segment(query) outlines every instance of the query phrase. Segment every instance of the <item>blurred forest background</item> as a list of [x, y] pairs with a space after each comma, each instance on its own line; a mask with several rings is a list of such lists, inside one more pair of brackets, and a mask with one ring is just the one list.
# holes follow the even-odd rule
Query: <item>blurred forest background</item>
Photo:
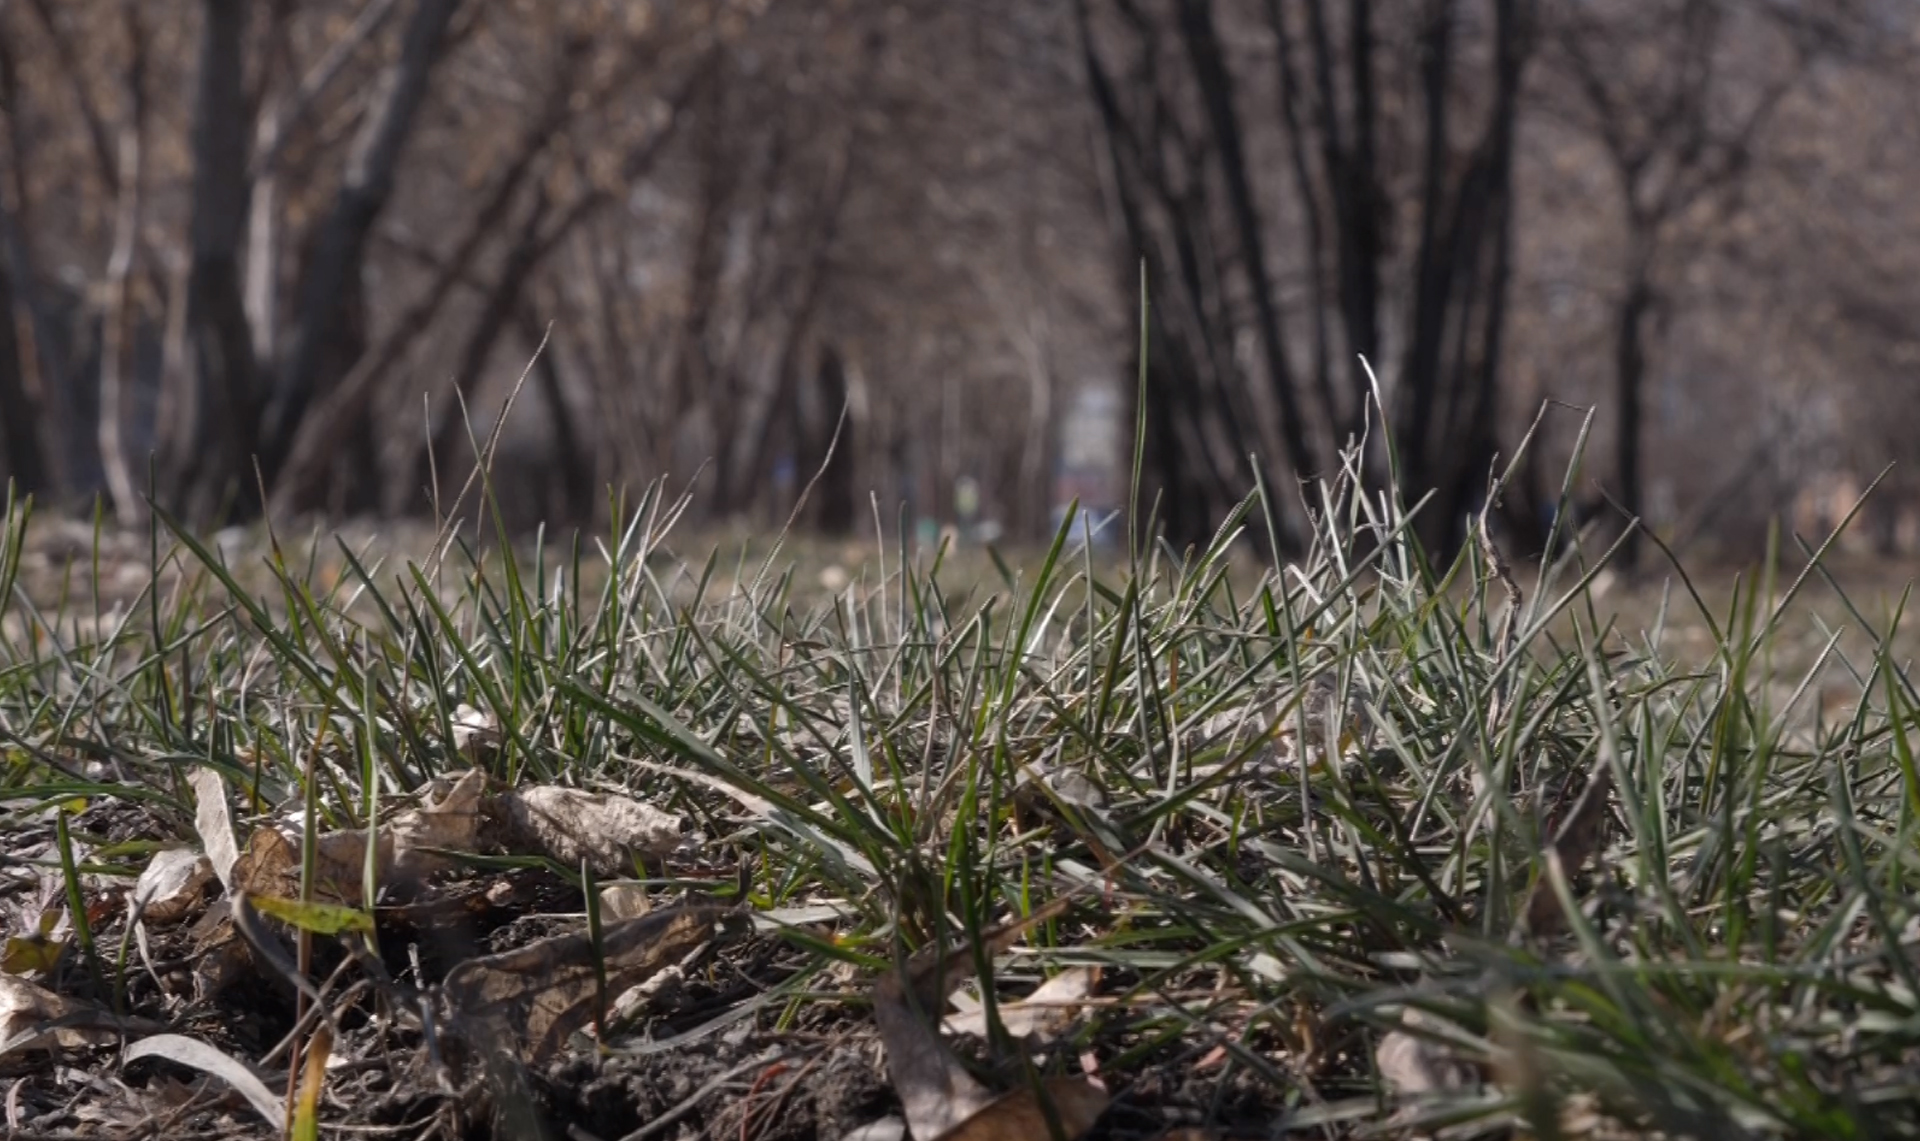
[[828, 533], [865, 526], [873, 512], [1025, 536], [1045, 534], [1070, 496], [1119, 507], [1134, 409], [1141, 264], [1151, 285], [1146, 489], [1176, 539], [1206, 534], [1260, 474], [1285, 502], [1362, 430], [1369, 359], [1380, 377], [1409, 487], [1434, 493], [1423, 524], [1445, 543], [1547, 400], [1541, 445], [1501, 507], [1508, 529], [1537, 552], [1586, 408], [1596, 423], [1576, 492], [1588, 517], [1638, 516], [1683, 546], [1749, 551], [1776, 517], [1808, 533], [1832, 522], [1890, 461], [1857, 541], [1887, 554], [1920, 544], [1920, 7], [1906, 0], [100, 0], [0, 0], [0, 313], [0, 469], [21, 488], [80, 511], [98, 495], [127, 524], [144, 519], [146, 495], [205, 526], [273, 513], [425, 514], [433, 485], [456, 488], [523, 375], [494, 469], [504, 504], [520, 523], [604, 518], [608, 489], [666, 476], [704, 521], [777, 525], [817, 471], [805, 523]]

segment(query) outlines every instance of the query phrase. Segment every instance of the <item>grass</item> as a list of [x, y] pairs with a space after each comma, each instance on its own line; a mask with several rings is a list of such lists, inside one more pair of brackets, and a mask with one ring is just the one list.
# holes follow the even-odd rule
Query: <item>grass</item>
[[[262, 812], [301, 804], [328, 827], [364, 827], [435, 776], [467, 767], [454, 724], [463, 703], [498, 720], [499, 747], [483, 759], [497, 780], [613, 787], [692, 815], [738, 874], [684, 888], [786, 918], [810, 965], [756, 1000], [763, 1027], [789, 1026], [808, 1003], [845, 1001], [833, 978], [883, 969], [900, 953], [1071, 896], [1021, 971], [1097, 963], [1107, 974], [1101, 1002], [1075, 1033], [1126, 1102], [1135, 1075], [1169, 1066], [1264, 1090], [1265, 1136], [1920, 1137], [1920, 789], [1912, 683], [1890, 651], [1906, 605], [1857, 604], [1812, 561], [1794, 583], [1765, 572], [1713, 606], [1681, 576], [1640, 627], [1612, 625], [1577, 554], [1515, 580], [1482, 542], [1436, 567], [1414, 541], [1402, 503], [1358, 490], [1352, 469], [1316, 492], [1313, 548], [1298, 561], [1246, 575], [1233, 556], [1274, 507], [1256, 493], [1203, 550], [1145, 545], [1118, 566], [1058, 537], [1026, 570], [956, 589], [943, 555], [887, 543], [846, 590], [824, 597], [771, 550], [751, 560], [683, 562], [661, 554], [676, 507], [654, 488], [610, 534], [555, 550], [454, 545], [445, 559], [390, 566], [341, 546], [336, 577], [268, 553], [234, 564], [187, 530], [156, 524], [138, 601], [117, 608], [79, 590], [38, 605], [16, 583], [31, 512], [10, 500], [0, 555], [0, 847], [13, 852], [58, 822], [57, 856], [90, 968], [111, 980], [130, 971], [125, 938], [84, 928], [83, 879], [135, 875], [154, 844], [193, 836], [188, 770], [214, 766]], [[1780, 652], [1807, 637], [1806, 593], [1817, 586], [1841, 601], [1852, 635], [1818, 629], [1819, 652]], [[87, 831], [80, 803], [137, 808], [147, 834], [117, 840]], [[1712, 634], [1685, 667], [1664, 646], [1682, 621]], [[1838, 674], [1857, 698], [1838, 721], [1820, 698]], [[1394, 1034], [1420, 1059], [1410, 1070], [1380, 1048]]]

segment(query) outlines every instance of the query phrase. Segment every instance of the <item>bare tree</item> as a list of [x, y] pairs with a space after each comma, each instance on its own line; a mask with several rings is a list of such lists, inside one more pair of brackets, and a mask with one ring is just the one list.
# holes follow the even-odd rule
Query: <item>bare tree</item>
[[[1337, 17], [1323, 0], [1249, 6], [1212, 0], [1173, 0], [1171, 7], [1134, 0], [1078, 1], [1087, 82], [1108, 144], [1113, 190], [1132, 254], [1145, 258], [1154, 301], [1149, 340], [1150, 455], [1173, 501], [1192, 509], [1169, 522], [1184, 537], [1199, 537], [1237, 497], [1246, 458], [1270, 438], [1285, 469], [1311, 475], [1356, 428], [1367, 397], [1359, 359], [1398, 351], [1387, 374], [1404, 488], [1433, 494], [1420, 530], [1436, 546], [1453, 541], [1499, 446], [1498, 378], [1514, 222], [1513, 159], [1523, 73], [1535, 46], [1533, 0], [1353, 2]], [[1246, 32], [1263, 27], [1274, 45], [1258, 64], [1230, 59], [1223, 23]], [[1242, 109], [1250, 87], [1269, 91], [1280, 135], [1255, 130]], [[1381, 74], [1417, 73], [1412, 99], [1386, 121]], [[1349, 368], [1336, 382], [1326, 313], [1336, 313]], [[1247, 155], [1271, 145], [1287, 157], [1280, 171], [1255, 170]], [[1269, 261], [1283, 232], [1282, 248], [1307, 251], [1303, 264], [1276, 271]], [[1261, 347], [1257, 368], [1237, 351], [1243, 333]], [[1282, 276], [1306, 283], [1288, 301]], [[1296, 347], [1292, 330], [1305, 330], [1306, 351]], [[1395, 184], [1388, 169], [1414, 172]]]
[[138, 0], [122, 0], [121, 15], [129, 53], [121, 122], [117, 132], [115, 178], [117, 195], [112, 252], [106, 274], [108, 291], [102, 319], [98, 444], [110, 501], [121, 524], [132, 527], [140, 517], [141, 505], [124, 439], [134, 364], [135, 310], [132, 293], [143, 218], [146, 176], [145, 137], [148, 122], [147, 71], [148, 38], [142, 22]]
[[243, 83], [248, 5], [244, 0], [203, 0], [193, 116], [193, 176], [189, 263], [183, 330], [173, 351], [168, 380], [167, 409], [162, 418], [161, 468], [181, 510], [193, 518], [210, 518], [239, 501], [246, 483], [245, 473], [257, 439], [256, 365], [241, 287], [240, 252], [246, 219], [249, 115]]

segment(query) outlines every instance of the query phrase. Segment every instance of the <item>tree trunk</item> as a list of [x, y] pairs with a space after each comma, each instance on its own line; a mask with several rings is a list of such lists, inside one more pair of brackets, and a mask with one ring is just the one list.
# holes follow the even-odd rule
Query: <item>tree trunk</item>
[[5, 247], [0, 263], [0, 363], [0, 445], [13, 476], [26, 488], [62, 488], [69, 484], [71, 466], [64, 461], [68, 420], [60, 357], [50, 335], [50, 321], [39, 292], [35, 259], [29, 242], [25, 170], [29, 158], [22, 123], [21, 94], [12, 43], [0, 23], [0, 120], [4, 120], [7, 168], [0, 184], [0, 241]]
[[[1636, 253], [1616, 315], [1614, 363], [1617, 417], [1615, 441], [1619, 507], [1626, 512], [1629, 522], [1642, 518], [1643, 509], [1641, 436], [1643, 431], [1643, 397], [1647, 366], [1646, 325], [1658, 302], [1648, 259]], [[1622, 566], [1632, 570], [1641, 554], [1638, 527], [1626, 539], [1617, 556]], [[1635, 249], [1643, 248], [1643, 242], [1634, 240]]]
[[116, 205], [114, 244], [107, 271], [107, 300], [102, 317], [98, 444], [103, 471], [116, 516], [123, 527], [134, 527], [143, 513], [124, 439], [128, 395], [134, 374], [136, 316], [130, 287], [139, 250], [145, 185], [144, 144], [147, 105], [145, 82], [147, 37], [139, 19], [138, 0], [124, 0], [122, 13], [130, 44], [130, 58], [125, 84], [126, 104], [117, 142], [119, 199]]
[[22, 365], [23, 356], [15, 322], [12, 318], [14, 301], [11, 275], [0, 267], [0, 485], [10, 479], [20, 491], [37, 491], [47, 486], [47, 472], [38, 409], [25, 388]]
[[1262, 229], [1244, 153], [1243, 134], [1236, 107], [1233, 81], [1214, 24], [1211, 0], [1179, 0], [1180, 29], [1211, 125], [1254, 311], [1256, 330], [1265, 356], [1266, 380], [1279, 406], [1283, 461], [1296, 471], [1314, 470], [1314, 454], [1301, 419], [1285, 337], [1268, 270]]
[[240, 283], [239, 249], [246, 212], [247, 107], [243, 87], [247, 0], [204, 0], [192, 133], [194, 166], [190, 256], [180, 356], [169, 370], [172, 395], [163, 434], [165, 485], [174, 510], [205, 524], [240, 503], [257, 424], [254, 358]]
[[403, 35], [400, 55], [382, 77], [367, 119], [355, 141], [344, 178], [330, 214], [320, 224], [319, 238], [296, 294], [296, 306], [265, 417], [263, 464], [270, 482], [278, 475], [308, 404], [336, 378], [321, 377], [321, 363], [342, 316], [338, 302], [350, 281], [362, 275], [368, 237], [392, 192], [396, 167], [428, 93], [430, 76], [461, 0], [420, 0]]

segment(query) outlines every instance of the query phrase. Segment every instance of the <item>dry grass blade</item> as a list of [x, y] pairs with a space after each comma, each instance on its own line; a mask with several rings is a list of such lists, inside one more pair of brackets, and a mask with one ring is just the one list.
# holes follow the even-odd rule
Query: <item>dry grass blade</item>
[[[572, 1033], [592, 1021], [599, 988], [593, 940], [584, 932], [546, 939], [506, 953], [468, 960], [449, 973], [442, 989], [457, 1025], [463, 1023], [478, 1041], [491, 1040], [518, 1045], [521, 1058], [539, 1062], [558, 1050]], [[607, 995], [616, 995], [642, 983], [665, 968], [682, 961], [720, 935], [731, 910], [718, 907], [696, 906], [655, 913], [606, 928], [601, 941]]]
[[122, 1057], [127, 1062], [149, 1057], [156, 1057], [206, 1073], [218, 1078], [244, 1097], [257, 1113], [272, 1126], [279, 1128], [284, 1124], [284, 1103], [250, 1068], [223, 1052], [201, 1041], [180, 1035], [162, 1034], [146, 1038], [129, 1046]]

